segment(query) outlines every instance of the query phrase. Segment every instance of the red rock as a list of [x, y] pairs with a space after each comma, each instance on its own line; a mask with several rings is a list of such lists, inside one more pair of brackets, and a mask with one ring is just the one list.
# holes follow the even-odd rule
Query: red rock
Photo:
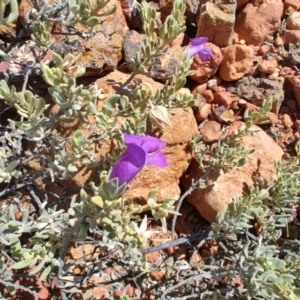
[[165, 277], [165, 275], [163, 271], [161, 270], [156, 270], [151, 272], [150, 271], [150, 276], [153, 280], [158, 281], [160, 281], [164, 279]]
[[283, 114], [281, 119], [282, 123], [283, 126], [287, 128], [291, 128], [293, 126], [293, 122], [288, 114]]
[[287, 45], [290, 43], [294, 44], [298, 44], [300, 41], [300, 30], [286, 30], [284, 34], [283, 40], [284, 38], [284, 44]]
[[277, 47], [282, 46], [284, 44], [283, 40], [281, 36], [277, 36], [274, 40], [274, 45]]
[[251, 0], [239, 11], [237, 13], [235, 27], [235, 31], [239, 34], [239, 38], [245, 40], [247, 44], [259, 45], [265, 40], [267, 36], [274, 34], [276, 30], [278, 30], [281, 24], [281, 18], [283, 14], [283, 4], [282, 0], [271, 0], [267, 1], [263, 0]]
[[237, 0], [237, 8], [236, 9], [237, 11], [243, 7], [241, 6], [244, 6], [247, 2], [248, 4], [249, 0]]
[[199, 124], [208, 119], [208, 117], [211, 112], [211, 104], [209, 103], [205, 103], [204, 105], [195, 112], [195, 116], [197, 123], [198, 124]]
[[290, 111], [296, 111], [297, 109], [297, 104], [295, 100], [293, 99], [287, 99], [286, 102], [286, 104]]
[[233, 33], [232, 44], [236, 44], [240, 43], [239, 36], [236, 32]]
[[286, 22], [286, 28], [290, 30], [300, 30], [300, 12], [296, 12], [298, 11], [292, 13], [287, 17]]
[[135, 288], [133, 286], [129, 286], [127, 289], [126, 294], [128, 296], [131, 298], [135, 296]]
[[205, 91], [207, 87], [207, 83], [202, 83], [204, 84], [198, 84], [192, 88], [192, 91], [191, 89], [192, 94], [203, 94], [204, 90]]
[[205, 90], [202, 95], [205, 99], [207, 103], [211, 103], [214, 99], [214, 96], [212, 91], [208, 89], [209, 90]]
[[295, 11], [298, 11], [300, 7], [300, 1], [298, 0], [284, 0], [284, 9], [288, 9], [286, 8], [291, 7], [295, 9]]
[[209, 38], [209, 41], [220, 47], [228, 46], [228, 45], [232, 44], [233, 30], [235, 19], [235, 15], [236, 5], [233, 0], [231, 3], [224, 1], [215, 1], [213, 2], [207, 2], [201, 5], [200, 12], [198, 19], [198, 25], [197, 36], [205, 36]]
[[[288, 75], [293, 75], [292, 73], [295, 71], [291, 68], [286, 66], [282, 68], [281, 67], [279, 74], [281, 76], [286, 77]], [[299, 32], [300, 34], [300, 31]]]
[[276, 114], [272, 112], [270, 112], [268, 117], [270, 121], [271, 124], [274, 125], [278, 123], [279, 121], [277, 114]]
[[[293, 126], [298, 132], [298, 130], [300, 126], [300, 120], [298, 119], [297, 118], [294, 122]], [[300, 136], [296, 137], [299, 138], [299, 137]]]
[[[99, 18], [99, 22], [93, 29], [96, 34], [88, 38], [86, 38], [76, 35], [60, 34], [53, 35], [53, 37], [56, 41], [52, 50], [62, 55], [69, 53], [76, 55], [82, 54], [80, 58], [78, 59], [77, 64], [85, 66], [88, 70], [89, 74], [98, 75], [106, 71], [114, 71], [122, 58], [122, 47], [123, 39], [128, 29], [125, 17], [122, 11], [120, 1], [114, 0], [110, 0], [108, 4], [98, 12], [101, 13], [105, 13], [115, 4], [116, 10], [113, 14]], [[78, 22], [76, 29], [83, 33], [88, 33], [89, 29]], [[61, 33], [65, 33], [69, 31], [62, 26]], [[96, 0], [91, 2], [92, 7], [96, 4]], [[73, 47], [69, 45], [75, 45]]]
[[270, 48], [271, 48], [270, 46], [263, 44], [265, 45], [261, 45], [258, 52], [260, 55], [265, 55], [265, 54], [270, 52]]
[[298, 105], [300, 105], [300, 76], [298, 75], [290, 75], [286, 76], [286, 78], [291, 85], [294, 95], [297, 101]]
[[222, 86], [219, 86], [212, 88], [212, 91], [215, 93], [219, 93], [226, 92], [226, 88]]
[[121, 297], [123, 295], [123, 291], [119, 290], [115, 290], [113, 293], [113, 296], [116, 297]]
[[256, 105], [249, 102], [246, 102], [244, 106], [246, 110], [247, 108], [249, 111], [249, 113], [258, 111], [259, 109], [260, 108]]
[[[248, 194], [248, 190], [253, 184], [253, 175], [259, 172], [260, 178], [270, 180], [274, 175], [274, 163], [276, 159], [281, 159], [284, 151], [278, 146], [276, 142], [257, 126], [253, 126], [256, 132], [255, 135], [248, 135], [241, 140], [241, 145], [248, 149], [255, 149], [255, 152], [247, 156], [247, 161], [245, 165], [239, 168], [239, 170], [232, 170], [224, 174], [223, 172], [217, 173], [210, 173], [209, 178], [213, 184], [213, 185], [206, 189], [198, 189], [194, 191], [187, 197], [189, 202], [195, 207], [200, 214], [210, 222], [214, 222], [216, 217], [217, 213], [221, 211], [225, 205], [227, 205], [229, 200], [236, 196]], [[186, 189], [190, 187], [192, 179], [196, 180], [202, 176], [202, 174], [196, 161], [193, 159], [186, 173], [182, 179], [183, 184]]]
[[243, 77], [244, 75], [249, 73], [253, 64], [252, 60], [253, 56], [253, 50], [251, 47], [243, 45], [235, 44], [222, 49], [223, 56], [223, 60], [219, 68], [219, 76], [225, 81], [232, 81], [237, 80]]
[[201, 132], [203, 142], [206, 143], [212, 143], [218, 141], [222, 135], [222, 128], [220, 123], [215, 121], [209, 121], [205, 123], [199, 129], [200, 134]]
[[238, 101], [235, 101], [231, 103], [230, 108], [236, 111], [240, 109], [239, 104], [238, 106]]
[[267, 78], [271, 80], [273, 80], [279, 77], [279, 72], [280, 72], [278, 68], [275, 68], [275, 69], [274, 73], [273, 73], [269, 75], [268, 76]]
[[208, 60], [204, 61], [201, 60], [198, 56], [199, 55], [194, 56], [192, 65], [191, 66], [191, 70], [193, 70], [196, 72], [190, 77], [194, 80], [199, 83], [204, 83], [217, 72], [217, 70], [223, 58], [221, 50], [219, 47], [211, 43], [206, 43], [205, 47], [210, 48], [213, 54]]
[[230, 106], [232, 102], [231, 95], [229, 92], [221, 92], [217, 93], [213, 93], [214, 98], [213, 102], [217, 104], [222, 105], [226, 108], [228, 109]]
[[149, 263], [153, 263], [157, 261], [159, 259], [160, 255], [158, 251], [153, 251], [155, 252], [152, 252], [145, 254], [146, 259]]
[[276, 70], [276, 68], [278, 65], [278, 64], [277, 60], [273, 59], [268, 60], [264, 59], [258, 65], [258, 70], [263, 73], [269, 74], [273, 74]]
[[237, 131], [241, 125], [242, 126], [244, 123], [241, 121], [237, 121], [237, 120], [235, 121], [231, 124], [227, 130], [227, 136], [229, 136], [234, 133], [237, 133]]

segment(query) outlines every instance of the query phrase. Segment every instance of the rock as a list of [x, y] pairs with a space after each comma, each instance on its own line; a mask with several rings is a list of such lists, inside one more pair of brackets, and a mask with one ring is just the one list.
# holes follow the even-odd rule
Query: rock
[[263, 44], [263, 45], [260, 46], [258, 52], [259, 54], [263, 56], [270, 52], [271, 47], [268, 45]]
[[127, 199], [136, 198], [146, 200], [150, 190], [154, 189], [158, 189], [157, 198], [159, 202], [167, 198], [173, 197], [180, 194], [179, 179], [188, 166], [191, 159], [191, 152], [188, 151], [188, 144], [192, 138], [197, 132], [197, 124], [192, 111], [191, 108], [177, 108], [170, 111], [169, 116], [172, 126], [173, 127], [166, 127], [163, 132], [158, 132], [156, 128], [148, 127], [147, 134], [153, 136], [157, 136], [163, 141], [167, 143], [167, 145], [164, 149], [169, 165], [167, 168], [158, 168], [154, 166], [148, 166], [140, 172], [132, 182], [129, 189], [122, 195]]
[[88, 295], [92, 295], [94, 299], [101, 299], [106, 298], [109, 294], [109, 292], [107, 288], [98, 286], [99, 287], [94, 287], [90, 289], [89, 290], [88, 292], [83, 295], [83, 300], [86, 300]]
[[141, 18], [139, 12], [137, 8], [136, 1], [131, 1], [133, 0], [129, 1], [120, 1], [121, 7], [122, 7], [122, 11], [124, 15], [126, 18], [127, 24], [130, 29], [135, 29], [133, 30], [141, 31], [143, 30], [143, 26]]
[[226, 108], [228, 109], [230, 106], [232, 102], [231, 94], [229, 92], [223, 91], [225, 92], [221, 92], [213, 93], [214, 98], [213, 102], [217, 104], [222, 105]]
[[277, 114], [270, 112], [268, 117], [271, 124], [274, 125], [278, 123], [279, 121]]
[[300, 76], [298, 75], [289, 75], [287, 76], [286, 77], [287, 81], [289, 82], [292, 88], [292, 90], [297, 101], [298, 105], [300, 105]]
[[204, 84], [197, 84], [193, 87], [192, 88], [191, 92], [193, 93], [191, 94], [203, 94], [207, 87], [207, 83], [202, 83]]
[[[149, 68], [149, 76], [154, 79], [160, 81], [164, 82], [171, 77], [174, 73], [176, 68], [180, 67], [181, 63], [181, 57], [183, 50], [179, 43], [172, 44], [172, 46], [168, 48], [167, 52], [158, 57], [156, 62], [153, 66]], [[142, 60], [144, 58], [141, 49], [142, 43], [145, 37], [145, 35], [140, 34], [133, 30], [129, 30], [124, 39], [123, 48], [125, 64], [129, 71], [132, 71], [131, 60], [136, 57], [136, 53], [139, 52], [142, 54], [140, 56]]]
[[[199, 1], [197, 0], [183, 0], [183, 2], [186, 6], [186, 9], [185, 14], [187, 23], [191, 24], [192, 23], [196, 23], [197, 12], [199, 7]], [[162, 18], [163, 22], [165, 20], [168, 15], [170, 15], [173, 7], [174, 0], [159, 0], [159, 5]]]
[[288, 9], [286, 8], [290, 7], [294, 8], [295, 11], [298, 11], [300, 7], [300, 1], [298, 0], [285, 0], [284, 3], [284, 9]]
[[[82, 56], [78, 59], [77, 64], [86, 66], [88, 75], [98, 75], [104, 72], [115, 70], [119, 62], [122, 58], [122, 47], [123, 39], [128, 29], [124, 15], [119, 1], [115, 0], [111, 0], [100, 12], [105, 12], [114, 5], [116, 6], [116, 11], [111, 15], [99, 18], [99, 23], [93, 29], [96, 33], [87, 39], [88, 38], [83, 38], [77, 35], [72, 35], [58, 34], [52, 35], [56, 40], [53, 51], [58, 52], [61, 56], [65, 56], [67, 53], [71, 53], [75, 55], [82, 54]], [[77, 24], [77, 29], [87, 35], [90, 29], [81, 24]], [[62, 28], [60, 32], [65, 33], [68, 29]]]
[[180, 67], [181, 65], [183, 48], [178, 44], [176, 44], [169, 48], [168, 48], [167, 52], [161, 55], [157, 58], [157, 62], [151, 67], [149, 69], [149, 76], [155, 80], [159, 81], [164, 82], [170, 78], [175, 72], [175, 69]]
[[283, 4], [282, 0], [271, 0], [267, 1], [263, 0], [250, 0], [237, 14], [236, 18], [235, 29], [239, 36], [239, 38], [245, 40], [246, 44], [250, 45], [251, 44], [256, 46], [261, 44], [265, 40], [267, 36], [274, 34], [276, 30], [278, 30], [281, 24], [281, 18], [283, 14]]
[[201, 108], [197, 108], [194, 113], [197, 123], [199, 124], [208, 119], [208, 117], [211, 112], [211, 104], [209, 103], [205, 103]]
[[208, 121], [203, 124], [199, 129], [200, 132], [202, 137], [202, 141], [205, 143], [210, 143], [217, 142], [221, 137], [223, 133], [222, 132], [222, 128], [220, 123], [212, 120], [213, 121]]
[[235, 21], [236, 1], [234, 0], [230, 0], [222, 1], [218, 0], [213, 2], [207, 2], [201, 6], [198, 19], [198, 24], [197, 37], [201, 36], [205, 36], [209, 38], [209, 41], [220, 47], [224, 47], [232, 44], [233, 32], [234, 25]]
[[226, 47], [222, 49], [223, 59], [218, 72], [219, 76], [225, 81], [232, 81], [237, 80], [243, 77], [244, 75], [249, 73], [253, 64], [252, 59], [254, 54], [253, 52], [253, 48], [245, 45], [235, 44]]
[[219, 47], [211, 43], [206, 43], [205, 47], [210, 48], [213, 54], [208, 60], [204, 61], [201, 60], [198, 56], [199, 55], [194, 56], [192, 65], [191, 66], [191, 70], [193, 70], [196, 72], [190, 77], [194, 80], [199, 83], [204, 83], [217, 72], [218, 68], [222, 61], [223, 57], [221, 50]]
[[284, 37], [283, 35], [284, 44], [287, 45], [291, 43], [296, 45], [297, 44], [300, 42], [300, 30], [285, 30]]
[[284, 85], [284, 77], [277, 77], [276, 79], [272, 80], [265, 78], [255, 78], [250, 75], [239, 80], [236, 84], [237, 88], [236, 89], [238, 95], [242, 98], [246, 99], [254, 105], [261, 106], [263, 100], [271, 97], [275, 97], [277, 99], [274, 103], [272, 108], [272, 112], [278, 113], [285, 96], [283, 87]]
[[268, 76], [267, 78], [271, 80], [273, 80], [279, 77], [279, 72], [280, 72], [279, 68], [276, 68], [274, 72], [275, 73], [273, 73], [269, 75]]
[[[14, 47], [9, 53], [9, 56], [13, 58], [12, 60], [8, 62], [3, 59], [0, 63], [0, 75], [3, 80], [5, 72], [10, 76], [16, 76], [22, 78], [26, 75], [30, 68], [32, 71], [31, 75], [36, 75], [40, 74], [40, 71], [31, 67], [35, 64], [36, 58], [32, 51], [32, 47], [34, 47], [34, 43], [29, 41], [28, 44], [25, 44], [19, 47], [19, 46]], [[45, 51], [45, 56], [43, 56], [42, 61], [47, 65], [51, 64], [52, 58], [52, 51], [47, 49], [46, 47], [41, 47], [41, 50]]]
[[237, 8], [236, 9], [237, 11], [241, 9], [245, 4], [249, 2], [249, 0], [237, 0]]
[[283, 45], [284, 44], [283, 39], [282, 37], [278, 35], [278, 36], [275, 37], [274, 41], [274, 45], [275, 47], [279, 47]]
[[300, 28], [300, 12], [296, 12], [298, 11], [292, 13], [287, 17], [286, 22], [286, 28], [290, 30], [299, 30]]
[[150, 276], [153, 280], [157, 281], [160, 281], [164, 279], [165, 277], [165, 272], [161, 270], [154, 270], [156, 271], [152, 271], [150, 272]]
[[212, 90], [208, 90], [210, 89], [206, 90], [205, 90], [202, 95], [205, 99], [207, 103], [209, 103], [213, 102], [214, 98], [214, 94], [213, 94]]
[[[169, 116], [172, 126], [166, 126], [165, 130], [162, 132], [148, 124], [146, 135], [156, 136], [168, 144], [163, 151], [165, 152], [169, 165], [167, 168], [160, 168], [153, 166], [146, 166], [136, 177], [131, 183], [129, 189], [122, 195], [126, 198], [138, 198], [145, 201], [150, 190], [154, 189], [158, 189], [157, 198], [159, 202], [166, 198], [173, 197], [180, 194], [179, 179], [188, 166], [191, 159], [191, 152], [187, 150], [188, 143], [197, 132], [197, 124], [191, 108], [176, 108], [169, 111]], [[61, 182], [70, 195], [78, 192], [82, 186], [86, 185], [90, 182], [98, 179], [101, 168], [98, 167], [102, 164], [95, 164], [90, 167], [83, 167], [70, 179]], [[118, 71], [114, 71], [96, 81], [97, 86], [103, 89], [103, 92], [109, 96], [116, 92], [120, 85], [126, 81], [130, 75]], [[162, 88], [163, 85], [154, 81], [150, 78], [142, 75], [137, 75], [133, 80], [125, 89], [121, 89], [118, 93], [131, 96], [134, 88], [143, 83], [148, 83], [152, 88], [154, 94], [158, 88]], [[64, 137], [70, 137], [76, 130], [80, 130], [83, 134], [87, 134], [91, 131], [87, 125], [78, 121], [71, 123], [62, 123], [57, 130]], [[94, 143], [93, 149], [90, 153], [98, 160], [116, 146], [111, 141]], [[105, 101], [98, 101], [97, 111], [101, 111], [103, 105]], [[50, 114], [56, 113], [59, 107], [55, 106], [51, 109]], [[118, 122], [119, 126], [125, 121], [121, 117]], [[183, 93], [191, 93], [185, 88], [180, 91]], [[90, 123], [93, 124], [94, 120], [90, 118]], [[52, 188], [57, 190], [57, 186]]]
[[[253, 178], [258, 175], [261, 179], [265, 178], [269, 181], [274, 175], [274, 163], [276, 159], [281, 159], [283, 152], [276, 142], [257, 126], [253, 126], [253, 129], [257, 130], [255, 135], [248, 135], [241, 140], [241, 145], [248, 149], [255, 149], [254, 153], [248, 155], [246, 164], [238, 170], [232, 170], [224, 174], [223, 172], [217, 173], [219, 172], [212, 173], [209, 177], [213, 185], [203, 190], [194, 190], [187, 198], [188, 200], [202, 216], [211, 222], [215, 221], [216, 216], [233, 197], [247, 194], [253, 185]], [[197, 180], [201, 177], [202, 173], [199, 168], [198, 163], [193, 159], [186, 173], [182, 178], [182, 183], [187, 190], [190, 187], [192, 179]]]
[[128, 70], [131, 71], [133, 70], [131, 64], [131, 59], [135, 58], [137, 53], [140, 52], [140, 58], [144, 60], [144, 57], [141, 51], [141, 49], [142, 43], [145, 37], [145, 35], [141, 34], [136, 31], [132, 30], [129, 30], [126, 34], [124, 38], [123, 47], [124, 58], [125, 64]]
[[281, 119], [282, 125], [286, 128], [291, 128], [293, 125], [293, 120], [292, 122], [291, 117], [287, 114], [283, 114]]
[[263, 73], [269, 74], [273, 74], [275, 72], [278, 65], [278, 63], [276, 59], [272, 59], [268, 60], [264, 59], [258, 65], [258, 70]]

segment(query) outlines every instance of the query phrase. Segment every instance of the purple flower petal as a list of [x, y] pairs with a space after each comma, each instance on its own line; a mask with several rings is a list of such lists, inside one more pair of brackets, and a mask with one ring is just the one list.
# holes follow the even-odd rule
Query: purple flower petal
[[206, 37], [200, 37], [196, 38], [191, 39], [191, 41], [190, 41], [192, 45], [193, 46], [197, 46], [201, 45], [205, 46], [204, 45], [208, 40], [208, 38]]
[[128, 144], [126, 150], [119, 160], [114, 166], [109, 179], [119, 178], [119, 187], [126, 182], [127, 183], [131, 182], [136, 175], [140, 172], [145, 165], [147, 160], [145, 151], [137, 145], [133, 144]]
[[146, 164], [153, 165], [160, 167], [167, 167], [168, 165], [168, 163], [164, 153], [160, 152], [156, 152], [156, 153], [147, 156], [147, 160]]
[[137, 145], [141, 147], [146, 153], [147, 154], [153, 152], [155, 152], [161, 149], [166, 146], [166, 143], [165, 143], [161, 141], [157, 138], [149, 136], [141, 136], [133, 135], [126, 133], [124, 133], [124, 140], [126, 144], [130, 144], [129, 143]]
[[190, 54], [192, 57], [198, 54], [199, 58], [203, 61], [208, 59], [212, 54], [212, 51], [208, 48], [203, 47], [208, 40], [208, 38], [206, 37], [201, 37], [197, 38], [191, 39], [191, 44], [189, 47]]
[[212, 57], [212, 52], [211, 50], [207, 48], [203, 48], [202, 50], [198, 52], [198, 55], [202, 61], [208, 60], [210, 57], [211, 55]]
[[131, 135], [124, 132], [124, 140], [127, 145], [127, 149], [113, 168], [109, 179], [119, 178], [119, 187], [125, 183], [130, 183], [137, 174], [142, 170], [144, 166], [148, 164], [155, 165], [159, 167], [164, 167], [168, 166], [168, 163], [164, 153], [159, 151], [167, 144], [154, 137], [148, 136], [143, 136]]

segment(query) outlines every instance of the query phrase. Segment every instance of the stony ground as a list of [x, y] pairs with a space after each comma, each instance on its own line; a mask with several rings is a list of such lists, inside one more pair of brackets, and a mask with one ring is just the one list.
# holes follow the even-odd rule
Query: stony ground
[[[177, 219], [176, 230], [179, 237], [205, 231], [215, 219], [216, 215], [228, 202], [231, 197], [243, 193], [245, 182], [249, 188], [253, 183], [252, 178], [259, 160], [259, 173], [262, 178], [271, 178], [274, 173], [274, 159], [286, 159], [295, 155], [294, 146], [299, 137], [297, 132], [300, 125], [300, 51], [300, 0], [274, 0], [264, 1], [231, 0], [225, 1], [184, 1], [187, 5], [186, 21], [188, 30], [170, 45], [169, 50], [151, 70], [148, 79], [140, 75], [132, 84], [132, 88], [146, 81], [150, 83], [154, 91], [164, 83], [173, 73], [175, 67], [180, 65], [180, 58], [183, 50], [189, 43], [189, 39], [198, 36], [206, 36], [210, 39], [206, 46], [212, 50], [213, 55], [208, 61], [202, 61], [196, 56], [192, 67], [195, 72], [183, 91], [187, 93], [195, 93], [199, 95], [198, 106], [185, 110], [179, 109], [170, 116], [172, 125], [160, 133], [160, 138], [168, 143], [166, 154], [170, 164], [169, 169], [158, 171], [154, 168], [145, 169], [132, 183], [125, 196], [145, 198], [151, 188], [159, 188], [159, 199], [170, 197], [183, 192], [190, 186], [192, 178], [200, 177], [197, 164], [193, 159], [192, 154], [185, 151], [188, 142], [199, 129], [206, 144], [215, 143], [224, 133], [224, 127], [232, 130], [245, 121], [245, 112], [257, 111], [265, 98], [274, 97], [276, 101], [269, 116], [260, 127], [259, 135], [247, 137], [244, 142], [245, 147], [255, 148], [255, 152], [240, 172], [229, 172], [218, 177], [216, 187], [210, 191], [196, 191], [188, 196], [180, 211], [182, 215]], [[53, 50], [63, 55], [69, 52], [83, 53], [79, 63], [87, 67], [86, 77], [80, 80], [85, 83], [95, 82], [108, 95], [114, 93], [120, 84], [128, 79], [131, 70], [129, 60], [139, 51], [143, 37], [141, 23], [135, 8], [134, 1], [110, 1], [118, 6], [114, 16], [107, 18], [104, 29], [88, 40], [76, 37], [65, 37], [61, 29], [52, 36], [57, 40]], [[0, 62], [0, 71], [10, 73], [11, 83], [22, 84], [22, 76], [26, 71], [26, 65], [33, 61], [32, 53], [25, 44], [10, 51], [15, 58], [14, 63]], [[195, 253], [187, 246], [176, 247], [176, 256], [183, 261], [192, 259], [192, 263], [198, 265], [209, 264], [212, 255], [218, 252], [218, 244], [207, 242]], [[101, 283], [122, 278], [123, 267], [110, 263], [103, 272], [103, 277], [92, 276], [83, 288], [90, 291], [98, 300], [106, 296], [105, 288], [96, 286]], [[86, 276], [85, 270], [80, 263], [82, 259], [91, 260], [93, 255], [99, 255], [92, 244], [86, 246], [84, 254], [81, 248], [73, 246], [69, 248], [68, 259], [76, 261], [77, 265], [73, 271], [74, 276]], [[157, 251], [147, 254], [147, 260], [157, 266], [157, 270], [150, 273], [151, 284], [156, 284], [165, 279], [166, 274], [159, 269], [161, 262], [174, 256], [174, 249], [170, 247], [161, 253]], [[90, 173], [83, 170], [70, 181], [63, 183], [69, 197], [94, 178], [98, 170], [94, 170]], [[51, 281], [47, 282], [34, 281], [30, 284], [39, 286], [39, 299], [47, 299], [58, 291], [57, 285]], [[157, 28], [169, 13], [172, 1], [157, 1], [147, 2], [158, 11]], [[1, 49], [5, 49], [17, 33], [18, 27], [0, 25]], [[42, 94], [46, 95], [46, 90], [37, 74], [29, 79], [32, 87]], [[169, 241], [171, 236], [170, 231], [153, 237], [152, 246]], [[73, 123], [60, 128], [60, 135], [67, 136], [73, 128], [86, 130]], [[28, 8], [28, 2], [20, 1], [20, 23]], [[134, 296], [136, 287], [133, 279], [129, 283], [128, 296]], [[295, 215], [294, 236], [298, 240], [300, 229]], [[84, 299], [86, 294], [74, 293], [74, 299]], [[160, 230], [160, 225], [150, 221], [149, 227]], [[144, 299], [158, 299], [149, 291]], [[47, 62], [51, 62], [51, 52], [42, 59]], [[244, 289], [243, 283], [236, 281], [236, 288]], [[25, 279], [20, 279], [19, 284], [30, 285]], [[12, 299], [24, 299], [29, 295], [25, 294], [24, 298], [20, 294]], [[54, 114], [57, 107], [53, 106], [49, 114]], [[156, 129], [150, 129], [148, 134], [156, 134]], [[59, 195], [63, 195], [63, 190], [54, 190]], [[58, 189], [49, 183], [48, 189]], [[1, 115], [2, 120], [7, 119], [7, 115]], [[108, 151], [106, 147], [98, 156]], [[117, 289], [115, 295], [121, 294]]]

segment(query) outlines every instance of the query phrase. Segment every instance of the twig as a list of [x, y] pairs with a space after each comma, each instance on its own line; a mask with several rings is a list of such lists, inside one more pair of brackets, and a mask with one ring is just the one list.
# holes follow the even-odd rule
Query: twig
[[205, 278], [209, 279], [213, 276], [211, 274], [207, 274], [203, 273], [205, 274], [199, 274], [190, 277], [185, 280], [180, 281], [179, 283], [168, 288], [162, 295], [162, 299], [164, 300], [166, 299], [165, 296], [172, 291], [175, 290], [183, 285], [184, 285], [190, 282], [190, 281], [197, 280], [203, 280]]
[[208, 231], [210, 232], [201, 233], [197, 233], [190, 236], [181, 238], [168, 242], [162, 244], [154, 247], [150, 247], [145, 249], [139, 249], [139, 250], [142, 254], [146, 254], [152, 252], [162, 250], [171, 247], [175, 247], [175, 246], [196, 240], [202, 239], [209, 240], [207, 239], [212, 239], [213, 233], [212, 231]]
[[172, 221], [172, 228], [171, 226], [172, 238], [174, 241], [175, 237], [175, 228], [178, 214], [182, 204], [183, 200], [196, 189], [199, 184], [203, 179], [207, 177], [207, 176], [210, 172], [211, 171], [209, 167], [208, 171], [207, 169], [204, 174], [194, 183], [191, 186], [180, 198], [177, 205], [176, 210], [176, 214], [174, 214]]
[[26, 90], [27, 85], [29, 77], [30, 73], [31, 75], [32, 70], [31, 67], [26, 73], [24, 77], [24, 80], [22, 88], [22, 90], [23, 94]]
[[25, 185], [26, 184], [23, 183], [19, 184], [13, 187], [14, 188], [9, 188], [9, 189], [7, 188], [1, 192], [0, 193], [0, 197], [5, 196], [5, 195], [15, 191], [25, 186]]
[[37, 190], [31, 185], [27, 185], [27, 189], [28, 189], [31, 196], [32, 196], [36, 203], [39, 209], [42, 210], [43, 206], [42, 208], [42, 203], [40, 199], [41, 195], [40, 197], [36, 194], [39, 194]]

